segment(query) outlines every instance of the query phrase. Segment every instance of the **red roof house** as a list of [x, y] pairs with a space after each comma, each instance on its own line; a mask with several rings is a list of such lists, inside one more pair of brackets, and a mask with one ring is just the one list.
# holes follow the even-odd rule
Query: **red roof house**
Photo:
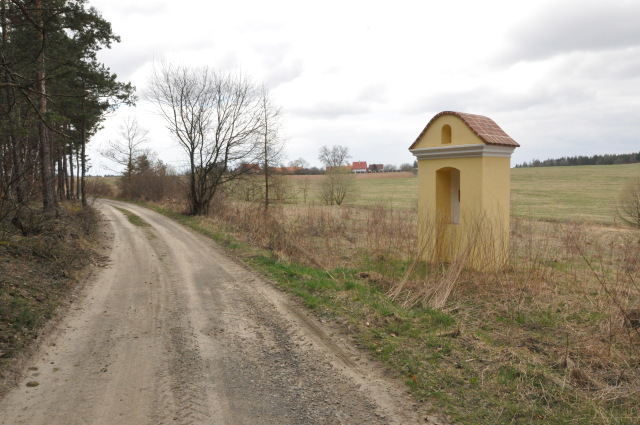
[[367, 162], [365, 161], [361, 161], [357, 162], [353, 162], [351, 169], [353, 173], [366, 173], [367, 171]]

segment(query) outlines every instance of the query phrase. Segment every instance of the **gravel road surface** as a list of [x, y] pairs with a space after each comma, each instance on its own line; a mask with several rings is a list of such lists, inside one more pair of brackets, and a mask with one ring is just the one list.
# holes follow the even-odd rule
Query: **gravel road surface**
[[[45, 338], [23, 381], [0, 402], [0, 424], [236, 424], [439, 424], [411, 400], [402, 384], [389, 376], [385, 369], [353, 345], [335, 324], [320, 322], [294, 299], [226, 255], [212, 241], [152, 211], [130, 204], [104, 200], [96, 204], [105, 216], [108, 261], [96, 269], [91, 282], [55, 332]], [[142, 217], [151, 227], [133, 226], [118, 208], [124, 208]]]

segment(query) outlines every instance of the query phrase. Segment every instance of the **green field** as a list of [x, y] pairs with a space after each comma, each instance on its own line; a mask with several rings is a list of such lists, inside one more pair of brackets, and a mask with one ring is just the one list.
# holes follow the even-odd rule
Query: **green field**
[[625, 181], [634, 177], [640, 177], [640, 163], [635, 164], [588, 166], [544, 167], [512, 169], [512, 215], [543, 219], [564, 220], [583, 220], [609, 224], [613, 223], [616, 215], [615, 210], [619, 194]]
[[[362, 175], [356, 176], [356, 198], [355, 203], [358, 205], [383, 205], [391, 207], [414, 210], [417, 210], [417, 204], [418, 200], [417, 191], [418, 178], [410, 173], [395, 173], [393, 174], [385, 174], [373, 175], [374, 178], [368, 178], [371, 175]], [[389, 178], [375, 178], [378, 176], [384, 176]]]
[[[583, 220], [607, 224], [613, 223], [615, 219], [615, 208], [622, 185], [627, 180], [634, 177], [640, 177], [640, 163], [636, 164], [587, 166], [543, 167], [512, 169], [512, 214], [516, 216], [550, 220]], [[399, 175], [389, 174], [387, 178], [372, 178], [366, 175], [356, 177], [357, 198], [352, 202], [357, 205], [369, 205], [382, 204], [399, 208], [410, 209], [417, 209], [417, 178], [408, 173], [396, 173]]]
[[[408, 172], [400, 172], [398, 173], [363, 174], [354, 175], [354, 196], [348, 199], [347, 205], [367, 206], [380, 205], [408, 210], [417, 210], [417, 177]], [[300, 175], [298, 176], [289, 176], [294, 192], [298, 193], [295, 198], [297, 202], [303, 202], [300, 192], [302, 186], [306, 181], [309, 186], [308, 203], [319, 203], [319, 184], [325, 176], [319, 175], [308, 176]]]

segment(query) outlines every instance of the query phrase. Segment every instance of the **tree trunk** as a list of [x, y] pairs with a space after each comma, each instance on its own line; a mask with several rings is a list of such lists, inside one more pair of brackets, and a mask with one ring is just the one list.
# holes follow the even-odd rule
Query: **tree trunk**
[[64, 175], [62, 165], [62, 159], [58, 158], [56, 162], [57, 164], [57, 197], [58, 201], [60, 201], [64, 200]]
[[66, 151], [65, 146], [63, 146], [60, 153], [62, 164], [62, 177], [63, 193], [65, 197], [65, 199], [69, 199], [69, 186], [67, 168], [67, 159], [65, 149]]
[[200, 211], [200, 207], [199, 203], [197, 190], [196, 185], [196, 170], [194, 154], [192, 151], [190, 154], [190, 165], [191, 169], [190, 176], [190, 186], [191, 208], [190, 215], [199, 215]]
[[75, 193], [76, 195], [76, 199], [79, 200], [80, 198], [80, 184], [81, 180], [80, 175], [80, 155], [77, 151], [76, 154], [76, 189]]
[[42, 0], [34, 0], [37, 17], [37, 21], [39, 32], [38, 37], [41, 47], [37, 60], [36, 85], [36, 90], [38, 94], [38, 107], [40, 116], [38, 137], [39, 135], [39, 154], [41, 173], [43, 205], [43, 210], [45, 214], [50, 214], [55, 211], [56, 203], [53, 174], [51, 167], [51, 155], [47, 127], [44, 120], [47, 113], [47, 103], [45, 77], [44, 32], [44, 25], [42, 17]]
[[74, 171], [73, 150], [73, 146], [71, 144], [69, 147], [69, 186], [68, 199], [72, 201], [75, 197], [75, 189], [74, 191], [75, 186]]
[[[5, 69], [6, 94], [7, 110], [10, 131], [7, 135], [7, 147], [11, 152], [11, 157], [12, 167], [5, 167], [5, 174], [10, 172], [6, 170], [12, 170], [8, 176], [8, 190], [14, 194], [18, 204], [25, 204], [24, 174], [23, 161], [23, 145], [21, 136], [16, 137], [14, 130], [17, 126], [17, 119], [14, 90], [10, 87], [12, 80], [9, 71]], [[2, 0], [1, 7], [2, 46], [4, 51], [8, 43], [7, 20], [7, 0]]]
[[82, 133], [81, 138], [82, 136], [81, 153], [81, 179], [80, 177], [81, 185], [81, 198], [82, 206], [85, 207], [87, 206], [86, 185], [86, 121], [83, 120], [82, 127]]
[[268, 124], [265, 119], [264, 149], [264, 164], [265, 186], [265, 204], [264, 206], [265, 210], [265, 214], [268, 210], [269, 204], [269, 169], [268, 164], [269, 166], [268, 159]]
[[20, 204], [24, 204], [26, 201], [25, 181], [24, 180], [25, 176], [23, 160], [24, 148], [22, 137], [14, 137], [10, 135], [9, 137], [12, 144], [10, 144], [12, 150], [13, 172], [11, 180], [16, 197], [16, 201]]
[[65, 198], [65, 189], [64, 178], [63, 163], [62, 159], [64, 155], [62, 153], [62, 149], [59, 139], [55, 144], [56, 149], [55, 156], [55, 163], [57, 167], [57, 197], [58, 201], [63, 201]]

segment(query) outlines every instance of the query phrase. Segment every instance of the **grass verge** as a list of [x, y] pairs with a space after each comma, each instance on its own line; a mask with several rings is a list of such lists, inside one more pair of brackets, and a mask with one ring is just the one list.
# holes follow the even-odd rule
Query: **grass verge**
[[150, 227], [150, 224], [143, 219], [139, 216], [132, 212], [126, 209], [116, 207], [116, 209], [123, 213], [127, 218], [129, 222], [130, 222], [136, 226], [141, 227]]
[[100, 218], [92, 208], [84, 209], [76, 203], [61, 203], [56, 218], [44, 218], [37, 214], [21, 216], [25, 235], [6, 223], [2, 223], [2, 239], [0, 243], [0, 396], [9, 389], [20, 370], [23, 360], [38, 340], [45, 325], [73, 302], [75, 291], [89, 264], [98, 258], [95, 238]]

